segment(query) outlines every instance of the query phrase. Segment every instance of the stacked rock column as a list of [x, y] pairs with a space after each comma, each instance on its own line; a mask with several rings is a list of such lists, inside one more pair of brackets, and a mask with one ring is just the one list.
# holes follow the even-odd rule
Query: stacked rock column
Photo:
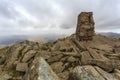
[[81, 12], [81, 13], [78, 17], [77, 27], [76, 32], [76, 39], [80, 41], [85, 41], [92, 40], [92, 39], [94, 35], [94, 26], [93, 13], [91, 12]]

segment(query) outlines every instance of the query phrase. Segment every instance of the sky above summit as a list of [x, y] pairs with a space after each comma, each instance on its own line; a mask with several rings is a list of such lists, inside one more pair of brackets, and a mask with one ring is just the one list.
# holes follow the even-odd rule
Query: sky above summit
[[6, 36], [13, 35], [27, 35], [52, 34], [70, 34], [74, 33], [76, 28], [77, 22], [77, 17], [80, 12], [88, 11], [86, 12], [92, 11], [94, 15], [95, 24], [95, 28], [96, 32], [115, 32], [120, 33], [120, 0], [0, 0], [0, 36], [3, 36], [8, 35]]

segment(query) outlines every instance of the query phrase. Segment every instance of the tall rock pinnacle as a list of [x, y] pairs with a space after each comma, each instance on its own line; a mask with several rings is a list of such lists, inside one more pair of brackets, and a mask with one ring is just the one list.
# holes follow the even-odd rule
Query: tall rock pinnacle
[[80, 41], [85, 41], [92, 40], [92, 38], [94, 35], [94, 26], [93, 13], [91, 12], [81, 12], [79, 16], [78, 17], [77, 25], [76, 34], [76, 39]]

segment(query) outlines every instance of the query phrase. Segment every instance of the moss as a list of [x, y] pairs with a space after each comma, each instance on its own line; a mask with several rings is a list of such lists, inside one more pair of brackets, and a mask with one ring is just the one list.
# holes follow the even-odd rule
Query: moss
[[5, 47], [0, 49], [0, 55], [2, 52], [2, 54], [6, 53], [6, 52], [9, 47]]
[[23, 47], [19, 52], [18, 58], [22, 57], [22, 52], [25, 48], [27, 46], [23, 46]]
[[9, 75], [15, 78], [21, 76], [22, 76], [26, 73], [24, 72], [19, 72], [14, 69], [9, 71]]
[[40, 48], [43, 50], [48, 50], [49, 49], [47, 45], [44, 45]]
[[120, 60], [120, 56], [118, 56], [119, 61]]

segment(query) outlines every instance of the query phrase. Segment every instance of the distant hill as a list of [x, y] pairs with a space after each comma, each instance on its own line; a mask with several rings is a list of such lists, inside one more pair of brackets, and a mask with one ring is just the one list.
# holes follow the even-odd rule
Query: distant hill
[[99, 33], [97, 34], [101, 34], [108, 37], [113, 38], [120, 38], [120, 33], [116, 33], [110, 32], [106, 33], [108, 32], [104, 33], [106, 32], [101, 32], [103, 33]]
[[58, 39], [58, 38], [62, 38], [66, 36], [67, 35], [61, 35], [51, 34], [48, 34], [44, 35], [40, 35], [36, 36], [32, 35], [30, 36], [24, 35], [20, 35], [14, 36], [16, 35], [10, 36], [0, 36], [0, 47], [8, 46], [9, 45], [21, 42], [25, 40], [27, 40], [37, 42], [52, 42]]
[[0, 47], [2, 47], [13, 44], [26, 40], [28, 37], [26, 36], [3, 36], [5, 37], [0, 37]]

